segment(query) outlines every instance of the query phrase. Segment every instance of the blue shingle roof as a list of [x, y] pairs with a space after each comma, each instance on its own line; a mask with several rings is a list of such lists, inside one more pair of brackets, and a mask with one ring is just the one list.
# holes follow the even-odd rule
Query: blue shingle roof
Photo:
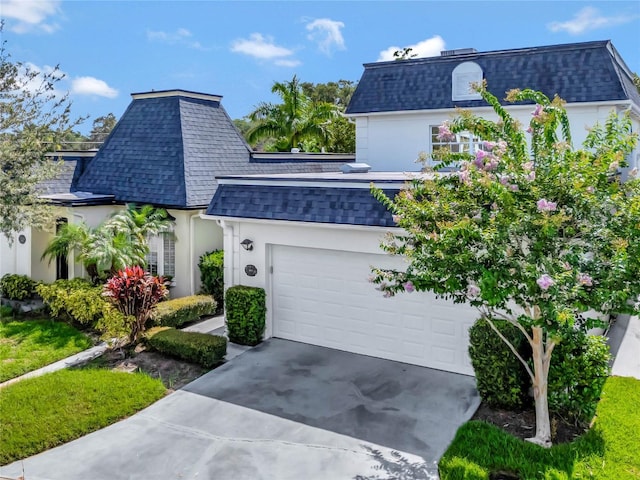
[[[324, 223], [390, 227], [395, 225], [390, 212], [372, 196], [368, 188], [348, 188], [317, 186], [287, 186], [232, 184], [221, 184], [206, 211], [209, 215], [244, 218]], [[385, 189], [384, 192], [392, 198], [400, 189]]]
[[216, 176], [235, 174], [313, 172], [334, 171], [339, 169], [340, 163], [322, 160], [298, 162], [292, 160], [278, 164], [252, 162], [250, 149], [220, 103], [219, 97], [181, 91], [134, 94], [134, 99], [78, 183], [75, 189], [100, 194], [112, 194], [118, 202], [150, 203], [158, 206], [180, 208], [202, 208], [208, 205], [217, 187]]
[[568, 102], [593, 102], [631, 99], [640, 106], [640, 95], [633, 86], [628, 70], [609, 41], [580, 43], [489, 52], [473, 53], [399, 61], [365, 64], [365, 69], [346, 111], [347, 114], [452, 108], [457, 107], [467, 108], [487, 105], [483, 100], [452, 101], [452, 73], [455, 67], [464, 62], [475, 62], [481, 67], [490, 92], [502, 100], [506, 91], [516, 88], [529, 88], [541, 91], [551, 98], [556, 94]]
[[76, 190], [79, 179], [84, 172], [91, 161], [93, 157], [75, 153], [63, 152], [50, 155], [54, 161], [61, 162], [60, 170], [57, 176], [38, 185], [38, 191], [43, 195], [49, 195], [67, 193]]

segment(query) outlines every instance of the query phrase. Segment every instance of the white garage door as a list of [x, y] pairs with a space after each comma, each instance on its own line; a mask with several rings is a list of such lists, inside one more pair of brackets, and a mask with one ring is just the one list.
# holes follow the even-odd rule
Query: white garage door
[[465, 374], [473, 374], [467, 351], [468, 345], [468, 329], [478, 316], [478, 312], [470, 307], [436, 299], [433, 295], [425, 293], [403, 293], [391, 298], [385, 298], [368, 280], [371, 265], [379, 267], [402, 266], [402, 261], [386, 255], [380, 255], [274, 245], [272, 249], [273, 276], [272, 280], [273, 336], [368, 355]]

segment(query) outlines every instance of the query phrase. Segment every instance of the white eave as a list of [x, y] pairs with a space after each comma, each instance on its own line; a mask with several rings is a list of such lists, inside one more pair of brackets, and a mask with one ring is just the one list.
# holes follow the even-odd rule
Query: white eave
[[134, 100], [141, 99], [176, 97], [183, 97], [190, 98], [221, 102], [222, 96], [182, 90], [177, 89], [175, 90], [170, 90], [156, 91], [137, 93], [132, 93], [131, 95]]

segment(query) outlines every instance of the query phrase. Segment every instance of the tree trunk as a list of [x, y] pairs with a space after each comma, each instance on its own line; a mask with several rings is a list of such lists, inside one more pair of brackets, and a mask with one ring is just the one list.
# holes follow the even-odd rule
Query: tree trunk
[[551, 433], [547, 391], [548, 385], [548, 370], [549, 358], [545, 351], [544, 338], [542, 327], [533, 327], [532, 330], [533, 335], [530, 343], [532, 348], [532, 355], [534, 370], [533, 386], [536, 418], [536, 432], [535, 436], [526, 440], [547, 448], [551, 446]]

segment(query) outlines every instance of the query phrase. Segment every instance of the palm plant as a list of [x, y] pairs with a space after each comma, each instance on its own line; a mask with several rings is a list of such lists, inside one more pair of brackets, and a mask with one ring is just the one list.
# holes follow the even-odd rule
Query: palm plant
[[283, 103], [277, 104], [262, 102], [249, 116], [250, 120], [257, 124], [247, 132], [247, 141], [251, 144], [267, 139], [274, 139], [275, 147], [278, 151], [289, 151], [293, 148], [300, 148], [307, 142], [315, 143], [321, 146], [325, 146], [328, 140], [327, 127], [333, 119], [338, 116], [338, 106], [325, 102], [313, 102], [303, 91], [298, 78], [294, 75], [291, 81], [281, 82], [275, 82], [271, 91], [281, 97]]
[[135, 205], [128, 205], [126, 209], [115, 214], [97, 227], [93, 228], [84, 223], [63, 225], [60, 230], [48, 245], [43, 254], [42, 259], [48, 258], [49, 262], [60, 256], [69, 256], [73, 251], [77, 262], [83, 264], [93, 283], [100, 283], [108, 276], [129, 266], [145, 266], [149, 249], [147, 237], [170, 231], [171, 221], [166, 211], [147, 205], [137, 209]]

